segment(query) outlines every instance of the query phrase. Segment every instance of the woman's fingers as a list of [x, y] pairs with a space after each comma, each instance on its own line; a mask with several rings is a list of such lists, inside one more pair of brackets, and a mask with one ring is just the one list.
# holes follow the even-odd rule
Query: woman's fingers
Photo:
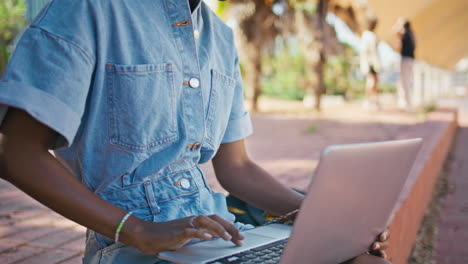
[[238, 229], [233, 225], [227, 221], [220, 217], [216, 215], [206, 216], [201, 215], [194, 218], [193, 219], [191, 228], [202, 229], [211, 234], [215, 237], [220, 237], [227, 241], [233, 241], [235, 244], [240, 245], [242, 244], [240, 240], [244, 239], [243, 238]]
[[225, 229], [221, 224], [217, 222], [210, 218], [211, 217], [200, 215], [202, 216], [197, 216], [193, 222], [194, 222], [194, 226], [197, 228], [203, 228], [213, 233], [218, 237], [220, 237], [228, 241], [232, 239], [232, 237]]
[[184, 239], [188, 239], [197, 238], [203, 240], [209, 240], [213, 238], [213, 236], [211, 233], [204, 229], [186, 228], [184, 231]]
[[390, 236], [390, 235], [389, 231], [385, 231], [383, 232], [379, 235], [378, 239], [380, 242], [384, 242], [388, 240]]
[[230, 234], [232, 238], [231, 240], [234, 241], [240, 241], [244, 239], [244, 235], [231, 223], [216, 215], [210, 215], [211, 220], [212, 219], [224, 227], [225, 230]]
[[377, 236], [376, 241], [372, 244], [371, 249], [372, 250], [384, 250], [388, 248], [389, 231], [385, 231], [383, 232]]
[[[201, 216], [194, 216], [161, 223], [151, 223], [150, 227], [155, 227], [153, 239], [158, 238], [156, 244], [146, 243], [142, 247], [142, 251], [149, 253], [165, 251], [166, 250], [174, 250], [182, 247], [192, 239], [209, 240], [216, 237], [219, 237], [225, 240], [230, 241], [239, 246], [243, 244], [241, 241], [243, 238], [238, 229], [232, 224], [218, 216], [213, 215], [209, 216], [199, 215]], [[149, 244], [154, 246], [151, 248], [145, 248]]]
[[386, 259], [387, 257], [387, 255], [385, 251], [388, 247], [388, 240], [390, 236], [390, 235], [389, 231], [385, 231], [383, 232], [377, 236], [376, 241], [371, 245], [369, 253], [373, 255], [381, 257]]

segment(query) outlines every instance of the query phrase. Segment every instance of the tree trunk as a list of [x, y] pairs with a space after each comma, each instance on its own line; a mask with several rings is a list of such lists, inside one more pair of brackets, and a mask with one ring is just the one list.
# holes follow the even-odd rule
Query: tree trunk
[[259, 58], [254, 58], [252, 62], [252, 70], [254, 70], [250, 73], [252, 76], [252, 86], [253, 90], [252, 105], [252, 111], [254, 112], [258, 112], [259, 108], [258, 107], [258, 102], [259, 98], [262, 93], [262, 86], [260, 82], [261, 80], [260, 75], [261, 77], [262, 71], [262, 67], [260, 51], [257, 51], [258, 57]]
[[319, 57], [320, 57], [315, 66], [314, 69], [317, 79], [316, 85], [314, 89], [314, 93], [315, 103], [314, 107], [316, 111], [321, 111], [321, 102], [322, 96], [325, 92], [324, 75], [324, 68], [326, 64], [326, 58], [325, 54], [323, 50], [321, 50], [320, 53]]
[[245, 77], [248, 85], [251, 90], [250, 98], [252, 101], [252, 111], [258, 111], [258, 100], [262, 92], [262, 85], [261, 81], [262, 71], [262, 57], [265, 53], [265, 50], [272, 50], [267, 47], [272, 44], [275, 37], [278, 33], [274, 23], [277, 18], [273, 13], [271, 7], [272, 2], [266, 2], [263, 0], [251, 0], [247, 1], [243, 1], [230, 1], [233, 2], [250, 2], [254, 4], [255, 8], [255, 12], [244, 17], [239, 24], [244, 37], [240, 39], [244, 42], [241, 53], [242, 53], [245, 61], [246, 71]]
[[321, 98], [325, 91], [324, 76], [324, 68], [327, 60], [325, 51], [326, 41], [325, 33], [326, 27], [325, 29], [326, 23], [326, 17], [328, 10], [329, 0], [318, 0], [317, 10], [318, 22], [318, 34], [317, 38], [319, 53], [319, 58], [316, 63], [315, 67], [315, 71], [317, 78], [317, 82], [315, 88], [315, 108], [317, 111], [321, 111]]
[[262, 92], [262, 88], [260, 80], [261, 80], [262, 69], [262, 65], [261, 52], [260, 47], [256, 47], [253, 43], [247, 43], [245, 49], [245, 67], [246, 71], [245, 78], [248, 89], [249, 87], [248, 99], [250, 99], [252, 104], [251, 111], [254, 112], [258, 112], [258, 100]]

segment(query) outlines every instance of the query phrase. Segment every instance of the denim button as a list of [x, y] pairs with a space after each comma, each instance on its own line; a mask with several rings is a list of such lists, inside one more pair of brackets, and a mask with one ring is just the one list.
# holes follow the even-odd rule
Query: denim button
[[186, 178], [182, 178], [179, 183], [179, 184], [182, 188], [186, 189], [190, 188], [191, 185], [189, 180]]
[[200, 36], [200, 32], [197, 30], [195, 30], [194, 33], [194, 37], [197, 41], [198, 40]]
[[191, 78], [189, 81], [189, 86], [192, 88], [198, 88], [200, 85], [200, 81], [196, 78]]
[[192, 146], [191, 150], [194, 151], [198, 150], [201, 146], [201, 144], [197, 142], [198, 143], [194, 143]]

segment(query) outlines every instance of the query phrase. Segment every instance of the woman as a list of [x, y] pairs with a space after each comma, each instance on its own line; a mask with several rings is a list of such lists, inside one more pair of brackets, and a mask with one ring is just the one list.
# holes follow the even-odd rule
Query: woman
[[[53, 0], [38, 16], [22, 37], [0, 83], [0, 131], [3, 137], [0, 149], [0, 175], [33, 197], [62, 215], [88, 228], [84, 263], [157, 263], [157, 252], [177, 249], [195, 239], [208, 240], [217, 236], [238, 246], [242, 245], [244, 224], [234, 223], [234, 216], [227, 211], [225, 195], [212, 192], [198, 164], [212, 160], [217, 178], [223, 187], [234, 195], [273, 214], [279, 215], [298, 209], [304, 197], [281, 184], [251, 160], [245, 151], [244, 138], [253, 133], [250, 118], [244, 107], [242, 81], [232, 31], [200, 0], [77, 1], [73, 0]], [[372, 249], [384, 249], [386, 244], [377, 242]], [[55, 157], [49, 153], [49, 149], [55, 150]]]
[[362, 35], [361, 42], [361, 72], [367, 76], [366, 85], [366, 101], [365, 107], [369, 109], [372, 108], [376, 109], [380, 109], [380, 104], [378, 96], [379, 91], [378, 74], [381, 70], [381, 66], [380, 59], [378, 53], [378, 39], [374, 31], [377, 25], [377, 19], [373, 19], [369, 21], [368, 30], [364, 31]]
[[409, 21], [405, 18], [400, 18], [394, 27], [398, 38], [397, 47], [400, 51], [401, 58], [400, 67], [400, 77], [398, 87], [398, 103], [399, 107], [404, 108], [409, 112], [413, 112], [412, 91], [413, 63], [414, 63], [416, 43], [414, 34]]

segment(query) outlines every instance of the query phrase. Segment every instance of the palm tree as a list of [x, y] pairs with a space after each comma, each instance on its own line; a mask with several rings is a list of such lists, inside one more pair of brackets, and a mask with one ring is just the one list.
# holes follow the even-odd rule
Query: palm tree
[[[244, 55], [244, 60], [246, 83], [252, 89], [252, 111], [258, 111], [258, 99], [261, 94], [262, 57], [273, 50], [272, 46], [276, 37], [280, 34], [286, 35], [295, 33], [300, 41], [300, 48], [306, 57], [306, 64], [310, 72], [305, 79], [307, 86], [312, 87], [315, 100], [314, 109], [321, 111], [321, 98], [325, 91], [324, 76], [324, 68], [329, 54], [339, 52], [340, 48], [334, 30], [326, 21], [326, 17], [329, 11], [333, 12], [349, 25], [353, 31], [360, 32], [361, 26], [365, 16], [367, 6], [360, 4], [353, 0], [349, 6], [349, 1], [337, 0], [230, 0], [232, 4], [250, 5], [251, 8], [242, 8], [243, 12], [238, 18], [240, 20], [239, 27], [242, 34], [241, 48]], [[272, 4], [281, 2], [285, 8], [285, 13], [276, 16], [272, 9]]]
[[[321, 111], [321, 96], [325, 93], [324, 74], [324, 67], [326, 63], [327, 54], [326, 50], [329, 46], [327, 42], [331, 43], [331, 41], [327, 41], [327, 26], [330, 27], [326, 22], [326, 17], [328, 10], [329, 0], [318, 0], [315, 10], [299, 5], [295, 5], [295, 26], [300, 42], [300, 47], [305, 56], [306, 68], [309, 72], [308, 76], [312, 76], [315, 78], [307, 78], [306, 81], [307, 86], [313, 87], [312, 93], [314, 96], [314, 107], [317, 111]], [[332, 36], [336, 39], [336, 34]]]
[[[252, 92], [250, 96], [252, 101], [252, 111], [258, 111], [258, 100], [261, 93], [261, 85], [262, 59], [265, 54], [272, 50], [271, 48], [273, 45], [275, 38], [279, 33], [279, 30], [277, 26], [278, 16], [273, 13], [272, 8], [273, 1], [269, 0], [230, 0], [234, 4], [251, 5], [252, 8], [244, 8], [244, 13], [239, 15], [241, 16], [239, 27], [242, 34], [241, 37], [242, 41], [241, 42], [244, 58], [243, 60], [246, 74], [246, 84], [251, 88]], [[250, 10], [250, 12], [245, 12], [246, 10]]]

